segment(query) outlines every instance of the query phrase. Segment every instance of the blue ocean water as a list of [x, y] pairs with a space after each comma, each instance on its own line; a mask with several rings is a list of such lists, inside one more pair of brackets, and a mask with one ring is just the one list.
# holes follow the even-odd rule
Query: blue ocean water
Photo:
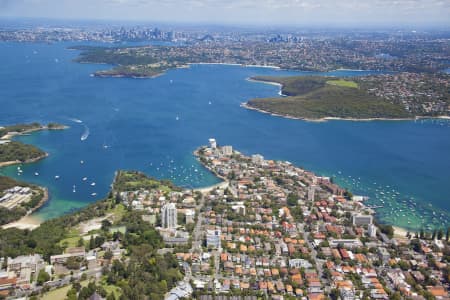
[[[16, 172], [16, 166], [3, 168], [0, 172], [49, 187], [52, 199], [35, 215], [46, 219], [66, 213], [106, 196], [116, 169], [138, 169], [154, 177], [172, 179], [176, 184], [188, 187], [199, 187], [213, 184], [219, 181], [198, 163], [191, 153], [198, 147], [207, 143], [209, 137], [215, 137], [221, 145], [230, 144], [245, 154], [259, 153], [270, 159], [287, 160], [323, 175], [333, 176], [336, 181], [356, 193], [371, 196], [370, 205], [384, 206], [376, 211], [379, 221], [415, 229], [430, 226], [442, 226], [450, 224], [450, 156], [450, 122], [443, 120], [353, 122], [348, 121], [308, 122], [280, 118], [244, 109], [239, 105], [251, 98], [276, 96], [280, 90], [275, 86], [247, 81], [248, 77], [258, 75], [308, 75], [314, 73], [281, 71], [274, 69], [217, 65], [194, 65], [187, 69], [171, 70], [162, 76], [152, 79], [98, 78], [89, 76], [95, 71], [109, 67], [104, 65], [77, 64], [72, 61], [79, 52], [67, 50], [68, 43], [46, 44], [16, 43], [0, 43], [0, 124], [13, 124], [21, 122], [58, 122], [70, 126], [68, 130], [43, 132], [21, 137], [21, 141], [34, 144], [51, 153], [49, 157], [37, 163], [22, 166], [24, 173], [20, 177]], [[369, 73], [357, 71], [336, 71], [325, 75], [357, 76]]]

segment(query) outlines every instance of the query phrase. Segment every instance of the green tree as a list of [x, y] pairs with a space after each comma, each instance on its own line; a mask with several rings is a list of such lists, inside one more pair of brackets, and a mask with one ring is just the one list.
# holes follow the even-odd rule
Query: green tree
[[90, 250], [95, 248], [95, 243], [93, 235], [91, 235], [90, 238], [89, 244], [89, 248]]
[[107, 250], [104, 254], [104, 259], [110, 260], [113, 256], [113, 253], [109, 250]]
[[298, 200], [296, 195], [292, 193], [288, 195], [287, 200], [287, 204], [290, 206], [296, 206], [298, 204]]
[[65, 265], [68, 269], [72, 270], [76, 270], [80, 268], [80, 262], [78, 258], [74, 257], [69, 257], [66, 262]]
[[41, 286], [46, 282], [50, 280], [50, 275], [43, 269], [41, 269], [38, 274], [37, 280], [37, 284], [40, 286]]
[[424, 229], [421, 229], [419, 234], [419, 238], [422, 239], [426, 238], [425, 237], [425, 234]]

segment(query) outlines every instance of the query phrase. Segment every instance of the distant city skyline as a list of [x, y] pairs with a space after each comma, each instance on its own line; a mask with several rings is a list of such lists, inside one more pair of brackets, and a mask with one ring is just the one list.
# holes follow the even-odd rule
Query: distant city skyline
[[71, 20], [75, 19], [159, 22], [194, 23], [204, 23], [229, 25], [298, 26], [329, 26], [368, 27], [372, 26], [385, 27], [393, 26], [426, 27], [430, 26], [445, 27], [450, 25], [450, 1], [446, 0], [343, 0], [339, 1], [327, 0], [190, 0], [167, 0], [163, 1], [147, 0], [0, 0], [0, 17], [53, 18]]

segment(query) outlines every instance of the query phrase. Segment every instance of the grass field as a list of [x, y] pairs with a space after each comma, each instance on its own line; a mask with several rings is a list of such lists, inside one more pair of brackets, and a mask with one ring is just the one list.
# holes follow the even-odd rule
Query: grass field
[[114, 207], [114, 208], [107, 211], [107, 214], [112, 213], [113, 215], [113, 221], [115, 222], [121, 220], [126, 211], [126, 209], [124, 205], [123, 204], [119, 204]]
[[332, 85], [343, 87], [356, 88], [358, 88], [359, 87], [357, 83], [353, 81], [348, 81], [346, 80], [340, 79], [338, 80], [330, 80], [326, 81], [327, 84]]
[[76, 229], [71, 229], [69, 232], [69, 233], [66, 238], [60, 241], [60, 245], [63, 246], [72, 247], [76, 247], [80, 238], [80, 232]]
[[[67, 285], [67, 286], [57, 289], [50, 291], [46, 293], [40, 298], [38, 299], [43, 300], [64, 300], [66, 297], [67, 293], [72, 287], [72, 285]], [[85, 280], [80, 283], [82, 287], [84, 287], [88, 285], [89, 281], [87, 280]]]

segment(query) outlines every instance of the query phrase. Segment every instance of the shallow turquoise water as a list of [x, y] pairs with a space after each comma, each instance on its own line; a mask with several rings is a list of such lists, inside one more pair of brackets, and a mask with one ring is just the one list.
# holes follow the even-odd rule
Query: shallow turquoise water
[[[280, 91], [274, 86], [246, 81], [248, 77], [256, 75], [278, 75], [311, 74], [270, 69], [212, 65], [195, 65], [188, 69], [173, 70], [155, 79], [96, 78], [88, 76], [94, 71], [108, 66], [72, 63], [78, 52], [66, 50], [67, 44], [36, 44], [0, 43], [0, 124], [38, 121], [43, 123], [53, 121], [69, 125], [70, 129], [64, 131], [42, 132], [19, 138], [25, 142], [33, 143], [50, 153], [49, 158], [34, 164], [22, 166], [24, 173], [20, 178], [50, 187], [51, 199], [36, 215], [45, 218], [51, 218], [81, 207], [106, 195], [116, 169], [137, 169], [159, 178], [168, 178], [185, 187], [197, 187], [215, 184], [218, 180], [198, 164], [192, 154], [195, 148], [206, 143], [209, 137], [215, 137], [220, 144], [230, 144], [245, 154], [262, 153], [266, 158], [288, 160], [320, 174], [334, 176], [337, 182], [357, 193], [371, 196], [370, 204], [380, 206], [377, 216], [381, 221], [412, 228], [449, 225], [450, 207], [450, 123], [443, 120], [354, 122], [338, 121], [315, 123], [279, 118], [241, 108], [239, 104], [251, 98], [274, 96]], [[330, 75], [357, 76], [367, 72], [336, 71]], [[17, 177], [15, 166], [0, 170], [0, 172]], [[87, 139], [82, 142], [81, 137], [88, 134]]]

